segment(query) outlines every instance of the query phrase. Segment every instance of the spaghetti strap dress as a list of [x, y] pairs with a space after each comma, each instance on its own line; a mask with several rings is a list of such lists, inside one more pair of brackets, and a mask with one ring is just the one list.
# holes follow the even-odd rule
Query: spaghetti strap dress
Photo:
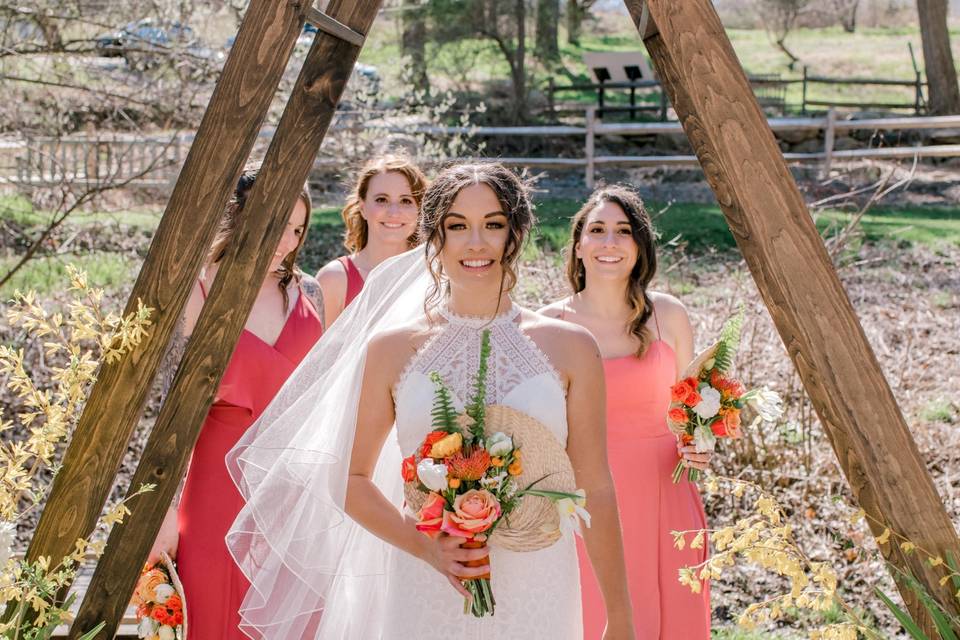
[[343, 308], [345, 309], [361, 291], [364, 285], [364, 279], [352, 260], [349, 256], [343, 256], [338, 259], [346, 271], [347, 279], [347, 285]]
[[240, 618], [238, 611], [249, 585], [229, 554], [224, 538], [242, 506], [243, 500], [228, 473], [224, 458], [251, 424], [257, 419], [289, 376], [322, 334], [322, 324], [318, 312], [301, 290], [275, 343], [271, 345], [244, 328], [226, 370], [193, 451], [178, 512], [179, 537], [177, 563], [187, 602], [189, 640], [248, 640], [239, 628]]
[[[678, 458], [676, 439], [667, 426], [666, 415], [670, 402], [670, 388], [676, 381], [676, 357], [670, 345], [661, 339], [658, 325], [657, 338], [640, 358], [634, 355], [604, 359], [607, 395], [607, 444], [608, 460], [617, 493], [627, 571], [637, 640], [708, 640], [710, 636], [709, 582], [698, 595], [677, 581], [680, 567], [698, 564], [706, 559], [706, 548], [677, 550], [673, 543], [672, 530], [695, 530], [706, 528], [706, 519], [697, 486], [685, 479], [674, 485], [671, 475]], [[600, 589], [582, 541], [578, 537], [585, 640], [600, 640], [606, 623], [605, 609]]]

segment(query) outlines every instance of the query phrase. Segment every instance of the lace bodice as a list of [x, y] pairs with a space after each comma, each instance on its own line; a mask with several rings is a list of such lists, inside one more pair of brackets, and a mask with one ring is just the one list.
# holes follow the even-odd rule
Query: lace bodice
[[[532, 640], [579, 640], [583, 637], [577, 557], [573, 539], [566, 536], [552, 546], [533, 552], [515, 552], [495, 546], [491, 546], [491, 580], [497, 603], [496, 616], [478, 619], [462, 614], [462, 600], [441, 574], [424, 562], [406, 553], [393, 554], [387, 598], [387, 626], [380, 640], [441, 639], [484, 640], [499, 638], [528, 638]], [[520, 307], [515, 306], [492, 320], [461, 317], [442, 310], [442, 325], [411, 359], [394, 388], [397, 436], [404, 457], [415, 451], [431, 427], [431, 412], [435, 388], [429, 373], [437, 371], [451, 391], [458, 412], [470, 398], [478, 366], [483, 329], [491, 329], [491, 348], [487, 377], [487, 403], [507, 405], [540, 421], [564, 444], [567, 436], [565, 391], [559, 376], [546, 355], [519, 326]]]
[[414, 450], [430, 428], [430, 415], [435, 387], [429, 377], [432, 372], [438, 373], [451, 391], [456, 408], [459, 412], [473, 394], [472, 388], [479, 365], [482, 335], [485, 329], [489, 329], [491, 350], [487, 376], [487, 403], [508, 405], [538, 419], [552, 429], [561, 442], [567, 441], [565, 392], [559, 375], [545, 354], [519, 326], [520, 307], [513, 304], [510, 309], [492, 319], [457, 316], [444, 309], [438, 310], [444, 324], [420, 349], [406, 366], [394, 390], [398, 436], [405, 456]]

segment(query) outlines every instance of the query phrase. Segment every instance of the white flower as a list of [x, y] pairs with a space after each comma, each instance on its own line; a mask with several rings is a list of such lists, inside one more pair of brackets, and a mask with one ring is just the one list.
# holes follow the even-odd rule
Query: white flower
[[157, 634], [159, 623], [150, 617], [144, 617], [139, 623], [137, 632], [139, 638], [150, 638]]
[[435, 462], [430, 458], [425, 458], [417, 465], [417, 474], [419, 479], [429, 490], [438, 492], [446, 489], [448, 484], [447, 479], [448, 470], [445, 464]]
[[15, 540], [16, 528], [13, 523], [2, 521], [0, 524], [0, 571], [4, 568], [11, 556], [13, 545]]
[[716, 444], [716, 438], [709, 426], [703, 425], [698, 425], [694, 431], [694, 443], [697, 453], [713, 452]]
[[158, 633], [159, 640], [176, 640], [176, 634], [174, 630], [171, 626], [164, 625], [159, 628]]
[[707, 420], [717, 415], [721, 405], [721, 396], [720, 392], [712, 387], [706, 386], [699, 391], [702, 400], [693, 408], [694, 412], [702, 419]]
[[501, 489], [502, 483], [508, 476], [507, 472], [504, 471], [494, 476], [486, 476], [480, 479], [480, 484], [487, 489], [492, 489], [497, 492]]
[[775, 392], [766, 387], [750, 392], [744, 396], [748, 404], [760, 417], [765, 422], [774, 422], [782, 416], [783, 412], [783, 403], [781, 397]]
[[496, 432], [487, 439], [487, 449], [491, 456], [500, 457], [506, 456], [513, 448], [512, 438], [501, 432]]
[[169, 584], [160, 584], [154, 588], [155, 600], [156, 604], [164, 604], [170, 596], [176, 592], [174, 587]]
[[571, 533], [580, 533], [580, 520], [589, 528], [591, 523], [591, 517], [588, 511], [584, 508], [585, 502], [585, 492], [581, 489], [575, 492], [581, 497], [577, 499], [567, 498], [562, 498], [556, 501], [556, 507], [560, 516], [560, 529], [564, 536]]

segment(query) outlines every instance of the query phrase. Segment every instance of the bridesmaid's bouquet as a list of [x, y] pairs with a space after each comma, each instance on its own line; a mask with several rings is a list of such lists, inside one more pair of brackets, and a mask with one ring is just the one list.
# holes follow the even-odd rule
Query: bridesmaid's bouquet
[[[584, 492], [570, 489], [573, 484], [573, 472], [563, 447], [541, 423], [508, 407], [485, 404], [487, 363], [490, 351], [489, 330], [482, 335], [480, 363], [473, 389], [473, 396], [462, 415], [455, 412], [450, 391], [436, 372], [431, 375], [436, 391], [432, 412], [433, 429], [414, 454], [403, 460], [401, 472], [404, 480], [407, 505], [416, 513], [418, 530], [433, 538], [443, 533], [468, 539], [461, 546], [465, 548], [485, 548], [490, 540], [515, 551], [531, 551], [551, 545], [566, 531], [578, 529], [580, 517], [589, 525]], [[494, 613], [495, 603], [488, 574], [463, 581], [472, 598], [464, 603], [464, 612], [479, 617]], [[487, 558], [465, 563], [469, 566], [482, 566], [488, 562]], [[518, 442], [522, 437], [528, 442], [522, 450]], [[538, 479], [529, 481], [532, 472]], [[523, 451], [531, 454], [526, 461]]]
[[172, 560], [163, 552], [160, 562], [152, 567], [146, 566], [139, 577], [133, 596], [133, 603], [136, 607], [136, 615], [138, 622], [138, 637], [150, 640], [184, 640], [186, 636], [186, 610], [182, 587], [178, 579]]
[[[759, 420], [774, 421], [782, 414], [781, 400], [777, 394], [765, 388], [745, 391], [741, 382], [729, 375], [739, 346], [743, 315], [742, 311], [724, 324], [718, 341], [694, 359], [684, 372], [680, 380], [671, 389], [671, 404], [667, 414], [668, 425], [684, 445], [694, 444], [698, 453], [714, 451], [718, 439], [737, 439], [742, 437], [741, 410], [748, 405], [757, 413]], [[672, 473], [674, 483], [679, 483], [685, 469], [690, 482], [699, 479], [699, 470], [687, 467], [682, 458]]]

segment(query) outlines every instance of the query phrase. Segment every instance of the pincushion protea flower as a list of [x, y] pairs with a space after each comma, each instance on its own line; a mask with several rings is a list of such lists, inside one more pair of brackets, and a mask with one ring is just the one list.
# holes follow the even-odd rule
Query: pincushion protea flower
[[465, 451], [462, 450], [453, 456], [445, 460], [449, 471], [450, 476], [464, 480], [480, 480], [485, 474], [491, 463], [491, 457], [488, 451], [481, 447], [475, 447], [469, 454], [465, 455]]

